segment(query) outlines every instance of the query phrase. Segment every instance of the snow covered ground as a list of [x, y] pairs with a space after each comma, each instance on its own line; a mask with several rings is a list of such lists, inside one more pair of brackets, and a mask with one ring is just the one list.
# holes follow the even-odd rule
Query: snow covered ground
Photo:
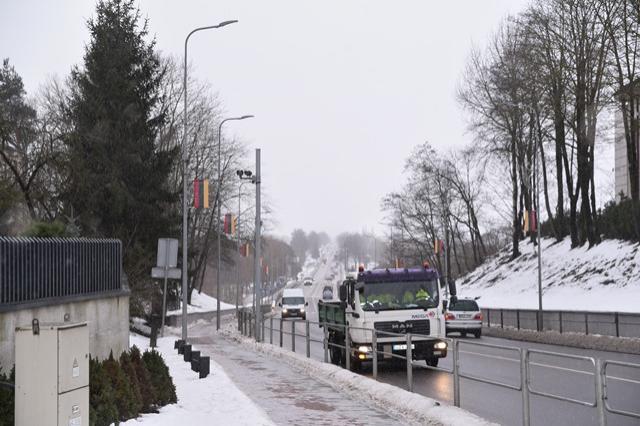
[[[206, 294], [193, 291], [191, 299], [191, 303], [188, 307], [188, 313], [193, 313], [212, 312], [217, 310], [217, 299]], [[221, 310], [235, 309], [235, 306], [221, 301]], [[182, 315], [182, 309], [177, 309], [179, 310], [167, 311], [167, 316], [178, 315]]]
[[[218, 425], [248, 425], [270, 426], [274, 424], [262, 409], [255, 405], [252, 400], [239, 390], [218, 364], [212, 361], [210, 375], [204, 379], [199, 379], [197, 373], [191, 371], [189, 363], [184, 362], [183, 358], [173, 348], [174, 337], [158, 338], [158, 349], [169, 367], [177, 392], [178, 402], [161, 408], [158, 414], [145, 414], [140, 417], [120, 424], [131, 426], [172, 426], [177, 424], [193, 426], [220, 424]], [[143, 351], [148, 348], [148, 339], [137, 335], [131, 334], [130, 339], [130, 345], [136, 345]]]
[[[570, 250], [570, 241], [567, 237], [563, 242], [555, 244], [555, 240], [545, 238], [542, 242], [542, 270], [543, 304], [544, 309], [640, 312], [640, 256], [639, 245], [616, 240], [607, 240], [589, 250], [585, 247]], [[479, 297], [478, 302], [481, 307], [537, 309], [538, 264], [533, 244], [524, 241], [520, 246], [522, 255], [514, 261], [509, 261], [509, 248], [505, 249], [471, 273], [457, 280], [459, 297]]]

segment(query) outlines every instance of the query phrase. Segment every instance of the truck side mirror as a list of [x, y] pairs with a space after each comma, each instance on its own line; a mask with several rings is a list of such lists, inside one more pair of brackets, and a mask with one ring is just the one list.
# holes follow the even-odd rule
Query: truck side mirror
[[447, 300], [443, 300], [443, 310], [445, 310], [446, 311], [448, 306], [448, 302]]
[[308, 306], [308, 302], [305, 302], [305, 306]]
[[282, 307], [282, 303], [280, 301], [278, 304], [279, 307]]
[[347, 286], [343, 284], [339, 288], [339, 298], [341, 302], [346, 302], [347, 300]]

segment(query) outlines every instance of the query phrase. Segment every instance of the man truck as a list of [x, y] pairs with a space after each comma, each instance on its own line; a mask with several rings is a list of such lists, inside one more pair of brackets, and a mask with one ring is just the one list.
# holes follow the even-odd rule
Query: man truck
[[[373, 360], [373, 332], [375, 334], [377, 361], [391, 360], [394, 354], [406, 356], [407, 350], [407, 333], [411, 333], [412, 360], [424, 360], [428, 366], [438, 366], [438, 360], [447, 356], [446, 327], [444, 313], [445, 307], [441, 292], [440, 280], [437, 271], [425, 265], [421, 268], [374, 269], [366, 271], [361, 267], [356, 277], [348, 277], [339, 287], [339, 302], [326, 302], [321, 299], [318, 303], [318, 310], [320, 327], [327, 327], [330, 359], [333, 364], [345, 365], [347, 353], [350, 357], [350, 365], [353, 370], [358, 369], [362, 362]], [[344, 346], [349, 341], [348, 351], [338, 346]], [[345, 325], [349, 325], [349, 334], [347, 339]], [[455, 296], [455, 288], [451, 288], [451, 294]]]

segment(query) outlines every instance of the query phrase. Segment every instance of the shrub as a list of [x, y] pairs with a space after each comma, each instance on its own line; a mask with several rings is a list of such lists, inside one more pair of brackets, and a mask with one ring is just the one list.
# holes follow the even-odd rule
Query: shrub
[[173, 381], [169, 373], [169, 370], [161, 355], [155, 349], [144, 353], [142, 357], [143, 362], [150, 375], [151, 381], [156, 394], [156, 401], [157, 405], [162, 406], [177, 402], [177, 398]]
[[149, 372], [142, 360], [142, 356], [138, 348], [134, 345], [130, 351], [130, 360], [136, 375], [141, 395], [142, 409], [142, 413], [157, 412], [154, 407], [156, 403], [156, 392], [153, 386]]
[[114, 393], [110, 378], [106, 374], [104, 369], [102, 363], [94, 359], [90, 359], [89, 367], [90, 375], [90, 426], [108, 426], [113, 423], [118, 424], [118, 411], [115, 400]]
[[136, 415], [142, 411], [142, 401], [141, 392], [135, 369], [131, 361], [130, 356], [128, 352], [123, 352], [120, 357], [120, 365], [129, 382], [131, 391], [133, 395], [133, 398], [131, 402], [131, 407], [132, 413], [135, 413]]
[[111, 382], [119, 419], [122, 421], [137, 417], [138, 413], [137, 406], [138, 401], [135, 400], [135, 395], [132, 389], [130, 381], [118, 362], [113, 357], [112, 352], [109, 358], [103, 362], [103, 367], [107, 376]]
[[[0, 387], [0, 426], [14, 426], [14, 394], [13, 390]], [[6, 382], [15, 383], [15, 368], [12, 369], [8, 376], [2, 373], [1, 368], [0, 369], [0, 381]]]

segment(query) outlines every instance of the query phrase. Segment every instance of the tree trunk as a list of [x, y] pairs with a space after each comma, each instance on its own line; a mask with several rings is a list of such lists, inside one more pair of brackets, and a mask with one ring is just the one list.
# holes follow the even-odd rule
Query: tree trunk
[[[554, 110], [555, 145], [556, 151], [556, 175], [557, 194], [556, 217], [556, 224], [555, 228], [557, 233], [556, 236], [559, 242], [566, 234], [564, 210], [563, 168], [563, 149], [565, 146], [566, 139], [564, 121], [561, 108], [558, 101]], [[566, 173], [570, 173], [569, 169]], [[572, 190], [570, 186], [568, 190]]]
[[515, 259], [520, 255], [519, 248], [519, 242], [521, 233], [518, 212], [518, 179], [517, 168], [516, 145], [515, 137], [512, 137], [511, 142], [511, 168], [512, 190], [512, 210], [513, 218], [512, 241], [512, 251], [511, 260]]

